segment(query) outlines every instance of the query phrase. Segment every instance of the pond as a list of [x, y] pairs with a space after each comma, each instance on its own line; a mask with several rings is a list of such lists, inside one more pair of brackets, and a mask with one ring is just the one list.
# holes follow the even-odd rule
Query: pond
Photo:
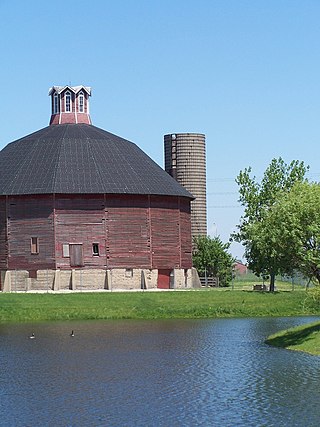
[[[253, 318], [249, 319], [176, 320], [138, 321], [99, 321], [6, 325], [0, 325], [0, 425], [7, 426], [197, 426], [309, 426], [318, 426], [320, 421], [320, 390], [319, 383], [320, 357], [269, 347], [263, 341], [270, 334], [282, 329], [313, 321], [318, 318]], [[28, 339], [33, 331], [36, 339]], [[74, 337], [69, 336], [73, 329]]]

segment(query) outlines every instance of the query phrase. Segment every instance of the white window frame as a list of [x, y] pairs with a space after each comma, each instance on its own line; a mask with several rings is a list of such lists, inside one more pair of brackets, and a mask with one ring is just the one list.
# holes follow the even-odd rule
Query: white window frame
[[67, 91], [65, 94], [65, 112], [70, 113], [68, 112], [72, 112], [72, 96], [70, 91]]
[[83, 92], [81, 91], [78, 96], [78, 110], [80, 113], [84, 113], [84, 103], [85, 97]]
[[59, 113], [59, 96], [56, 92], [53, 97], [53, 114], [55, 114]]

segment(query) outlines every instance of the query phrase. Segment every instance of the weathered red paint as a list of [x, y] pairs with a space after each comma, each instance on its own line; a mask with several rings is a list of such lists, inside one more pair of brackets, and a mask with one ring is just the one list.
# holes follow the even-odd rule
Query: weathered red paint
[[159, 270], [158, 271], [158, 282], [157, 287], [161, 289], [169, 289], [170, 287], [170, 275], [171, 271], [169, 270], [165, 270], [161, 269]]
[[[191, 232], [189, 199], [173, 196], [122, 195], [55, 195], [5, 196], [0, 198], [0, 268], [33, 270], [49, 268], [71, 269], [70, 257], [63, 257], [63, 244], [82, 244], [83, 263], [85, 268], [152, 268], [172, 270], [174, 268], [191, 268]], [[39, 237], [39, 254], [31, 254], [30, 247], [31, 237]], [[93, 243], [99, 244], [99, 256], [93, 255]]]
[[1, 197], [0, 200], [0, 269], [7, 269], [8, 259], [7, 234], [7, 211], [6, 207], [7, 205], [6, 201], [6, 197]]

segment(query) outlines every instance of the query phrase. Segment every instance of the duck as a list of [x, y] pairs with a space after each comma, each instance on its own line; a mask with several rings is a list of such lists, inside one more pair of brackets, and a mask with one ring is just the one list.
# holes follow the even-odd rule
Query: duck
[[29, 338], [30, 339], [35, 339], [35, 335], [33, 332]]

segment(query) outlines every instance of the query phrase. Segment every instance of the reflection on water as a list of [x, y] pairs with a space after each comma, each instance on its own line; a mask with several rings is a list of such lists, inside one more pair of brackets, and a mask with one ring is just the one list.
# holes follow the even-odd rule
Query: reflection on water
[[[248, 426], [318, 426], [320, 418], [319, 400], [320, 392], [318, 385], [320, 358], [270, 347], [263, 342], [267, 335], [278, 330], [315, 320], [304, 318], [265, 318], [249, 319], [74, 322], [0, 326], [0, 425], [7, 426]], [[31, 332], [35, 333], [35, 340], [29, 339]], [[69, 337], [72, 329], [76, 332], [74, 337]]]

